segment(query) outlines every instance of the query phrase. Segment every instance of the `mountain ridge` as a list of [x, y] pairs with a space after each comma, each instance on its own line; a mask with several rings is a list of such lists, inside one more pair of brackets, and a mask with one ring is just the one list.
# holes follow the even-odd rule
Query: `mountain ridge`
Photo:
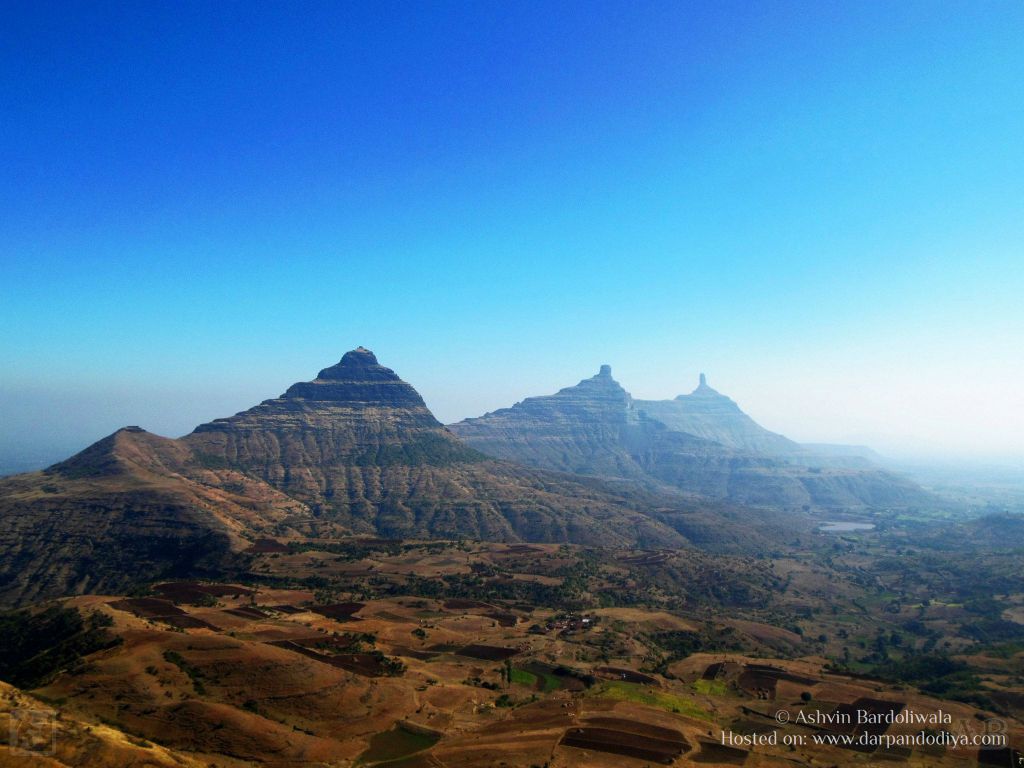
[[611, 376], [610, 366], [603, 366], [597, 375], [551, 395], [527, 398], [512, 406], [448, 426], [471, 446], [487, 454], [537, 467], [597, 476], [646, 479], [652, 488], [665, 484], [706, 497], [748, 505], [787, 508], [812, 507], [831, 508], [926, 503], [929, 495], [908, 480], [884, 471], [827, 465], [810, 467], [790, 457], [808, 458], [809, 453], [796, 443], [760, 427], [729, 398], [709, 387], [703, 373], [697, 389], [672, 401], [636, 401]]
[[733, 510], [677, 494], [659, 494], [629, 483], [617, 484], [495, 460], [464, 444], [435, 418], [413, 387], [378, 362], [371, 351], [358, 347], [308, 382], [295, 383], [283, 394], [237, 414], [201, 425], [181, 439], [166, 438], [126, 426], [47, 470], [0, 479], [0, 603], [13, 604], [50, 597], [100, 591], [123, 591], [141, 580], [233, 572], [245, 566], [243, 552], [257, 537], [313, 538], [361, 535], [424, 539], [434, 538], [557, 542], [626, 547], [687, 547], [694, 540], [711, 549], [746, 551], [771, 547], [771, 537]]
[[737, 403], [708, 385], [706, 375], [700, 372], [698, 386], [688, 394], [681, 394], [669, 400], [635, 400], [636, 407], [673, 429], [717, 442], [727, 447], [781, 459], [797, 465], [841, 469], [880, 469], [880, 456], [866, 447], [829, 444], [809, 444], [799, 443], [763, 427], [741, 409]]

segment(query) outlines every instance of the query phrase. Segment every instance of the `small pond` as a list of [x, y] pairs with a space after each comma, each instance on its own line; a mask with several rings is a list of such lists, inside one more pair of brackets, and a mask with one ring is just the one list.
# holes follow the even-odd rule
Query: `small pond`
[[859, 531], [871, 530], [875, 528], [875, 524], [869, 523], [846, 521], [825, 521], [819, 528], [820, 531], [830, 533], [843, 533]]

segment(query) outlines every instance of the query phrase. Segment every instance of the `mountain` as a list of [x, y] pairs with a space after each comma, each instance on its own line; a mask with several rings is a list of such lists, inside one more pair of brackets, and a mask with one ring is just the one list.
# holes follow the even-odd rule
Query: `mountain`
[[604, 365], [597, 375], [549, 396], [527, 398], [516, 405], [451, 425], [450, 429], [472, 447], [490, 455], [536, 467], [604, 477], [646, 481], [651, 490], [669, 486], [701, 496], [748, 505], [792, 508], [808, 506], [830, 508], [915, 504], [927, 502], [929, 496], [910, 481], [885, 472], [802, 466], [786, 459], [787, 452], [801, 453], [800, 445], [761, 428], [729, 399], [708, 387], [704, 378], [694, 394], [671, 402], [636, 401], [612, 378], [610, 366]]
[[303, 506], [261, 482], [225, 467], [214, 471], [196, 464], [186, 445], [127, 426], [67, 460], [42, 471], [0, 479], [0, 604], [23, 602], [60, 595], [123, 590], [142, 577], [173, 577], [219, 570], [230, 553], [246, 547], [246, 532], [271, 527]]
[[771, 467], [772, 461], [754, 456], [742, 456], [717, 443], [671, 429], [637, 409], [629, 393], [612, 377], [610, 365], [602, 365], [597, 375], [549, 396], [531, 397], [508, 408], [450, 425], [450, 429], [469, 445], [489, 455], [534, 466], [570, 473], [649, 482], [654, 478], [663, 478], [668, 485], [679, 485], [683, 480], [677, 476], [681, 469], [692, 469], [694, 473], [686, 478], [687, 489], [709, 496], [726, 495], [729, 476], [734, 469]]
[[47, 470], [0, 479], [0, 605], [70, 594], [122, 591], [141, 580], [223, 573], [245, 565], [239, 554], [259, 536], [316, 537], [361, 534], [399, 538], [462, 538], [497, 541], [568, 542], [606, 546], [673, 547], [694, 543], [713, 549], [743, 551], [766, 548], [776, 533], [750, 525], [742, 511], [636, 486], [617, 485], [496, 460], [465, 444], [434, 418], [417, 392], [364, 348], [357, 348], [309, 382], [296, 383], [282, 395], [229, 418], [215, 420], [176, 440], [153, 435], [137, 427], [124, 428]]
[[741, 410], [734, 401], [708, 386], [705, 374], [701, 373], [698, 387], [690, 394], [677, 396], [674, 400], [660, 401], [636, 400], [635, 408], [662, 422], [672, 429], [704, 438], [733, 449], [767, 455], [787, 455], [801, 452], [801, 446], [797, 443], [762, 427]]
[[679, 534], [629, 508], [622, 498], [567, 478], [496, 461], [464, 444], [433, 416], [415, 389], [377, 361], [371, 351], [361, 348], [346, 353], [337, 365], [322, 370], [313, 381], [293, 385], [283, 395], [234, 416], [204, 424], [180, 441], [205, 465], [237, 469], [304, 503], [309, 510], [308, 517], [288, 522], [307, 536], [361, 533], [398, 537], [554, 541], [681, 544]]
[[737, 450], [783, 459], [789, 463], [805, 466], [856, 469], [877, 469], [883, 460], [868, 447], [825, 444], [801, 444], [764, 428], [743, 411], [734, 401], [709, 386], [705, 374], [701, 372], [698, 387], [689, 394], [682, 394], [671, 400], [658, 401], [644, 400], [634, 401], [637, 409], [662, 422], [674, 430], [705, 438]]

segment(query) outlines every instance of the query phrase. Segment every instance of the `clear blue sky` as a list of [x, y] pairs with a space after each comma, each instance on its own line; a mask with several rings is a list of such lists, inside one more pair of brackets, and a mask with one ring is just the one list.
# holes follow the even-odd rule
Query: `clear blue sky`
[[952, 452], [1021, 454], [1024, 429], [1024, 2], [719, 2], [701, 3], [496, 3], [7, 2], [0, 21], [0, 452], [60, 455], [129, 422], [169, 435], [275, 395], [362, 343], [418, 387], [442, 420], [455, 420], [573, 383], [606, 362], [637, 397], [668, 397], [692, 388], [699, 369], [767, 426], [805, 440], [864, 439]]

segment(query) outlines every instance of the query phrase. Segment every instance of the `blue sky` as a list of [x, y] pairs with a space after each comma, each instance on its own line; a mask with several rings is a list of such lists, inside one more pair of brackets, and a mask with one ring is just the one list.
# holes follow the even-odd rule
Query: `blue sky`
[[417, 387], [442, 420], [452, 421], [573, 383], [606, 362], [637, 397], [669, 397], [692, 388], [699, 370], [767, 426], [799, 439], [871, 441], [884, 450], [1024, 456], [1024, 309], [1024, 5], [1018, 2], [398, 3], [31, 3], [5, 4], [0, 44], [0, 453], [57, 457], [130, 422], [172, 436], [276, 394], [363, 343]]

